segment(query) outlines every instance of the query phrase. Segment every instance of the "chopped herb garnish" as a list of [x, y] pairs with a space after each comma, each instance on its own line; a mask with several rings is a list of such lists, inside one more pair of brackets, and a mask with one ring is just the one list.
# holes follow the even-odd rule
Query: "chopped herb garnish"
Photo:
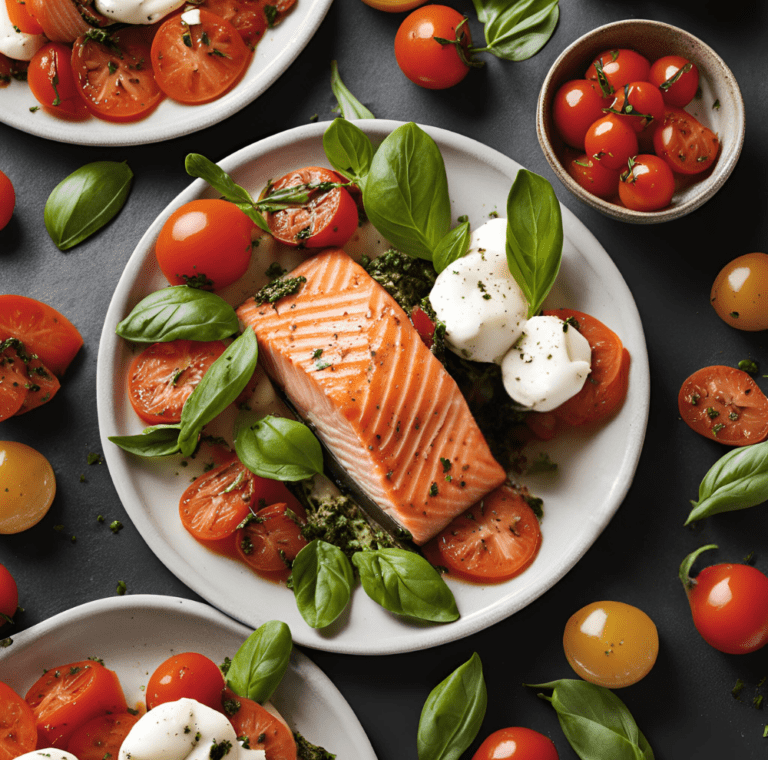
[[739, 369], [749, 374], [755, 375], [759, 374], [759, 368], [757, 362], [751, 359], [746, 359], [739, 361], [738, 366]]
[[87, 461], [88, 465], [94, 465], [103, 463], [103, 458], [101, 454], [94, 452], [92, 452], [87, 455]]
[[284, 297], [295, 294], [306, 280], [306, 278], [302, 276], [291, 278], [283, 278], [275, 280], [259, 290], [254, 297], [258, 306], [264, 303], [273, 304]]
[[127, 591], [127, 586], [125, 582], [121, 580], [119, 580], [117, 585], [116, 592], [117, 595], [125, 595]]
[[735, 685], [731, 691], [732, 696], [736, 699], [740, 699], [740, 695], [744, 687], [744, 683], [741, 679], [737, 679], [737, 681]]
[[437, 483], [433, 482], [430, 487], [429, 492], [429, 496], [433, 496], [431, 497], [437, 496], [439, 492], [438, 489]]
[[114, 520], [110, 525], [110, 530], [115, 534], [117, 534], [124, 527], [122, 523], [118, 520]]

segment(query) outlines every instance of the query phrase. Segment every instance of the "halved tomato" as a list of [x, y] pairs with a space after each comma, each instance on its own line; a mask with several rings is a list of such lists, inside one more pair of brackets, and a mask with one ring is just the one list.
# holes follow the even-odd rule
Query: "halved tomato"
[[251, 750], [264, 750], [269, 760], [296, 760], [297, 756], [296, 743], [290, 730], [286, 725], [255, 701], [237, 695], [227, 688], [223, 697], [223, 703], [230, 707], [234, 712], [225, 711], [238, 737], [247, 737]]
[[0, 682], [0, 760], [11, 760], [25, 753], [33, 751], [37, 745], [37, 733], [35, 717], [29, 705], [10, 687], [4, 683]]
[[252, 48], [257, 44], [268, 27], [268, 22], [264, 2], [260, 0], [204, 0], [202, 6], [231, 23], [240, 34], [246, 44]]
[[12, 25], [23, 33], [35, 35], [43, 34], [43, 28], [38, 22], [30, 13], [24, 0], [5, 0], [8, 16]]
[[700, 173], [710, 168], [718, 156], [720, 145], [717, 135], [684, 110], [667, 106], [663, 119], [656, 128], [653, 134], [653, 143], [656, 154], [664, 159], [674, 172], [690, 175]]
[[19, 412], [28, 394], [28, 376], [24, 362], [19, 358], [14, 348], [1, 342], [0, 347], [0, 421], [10, 418]]
[[71, 51], [65, 44], [58, 42], [50, 42], [39, 49], [31, 59], [27, 73], [27, 80], [32, 93], [45, 110], [57, 116], [74, 120], [89, 118], [90, 114], [80, 96], [75, 81], [71, 60]]
[[105, 758], [118, 758], [120, 747], [133, 726], [138, 722], [140, 716], [125, 712], [116, 714], [100, 716], [84, 724], [73, 733], [67, 745], [67, 751], [74, 755], [80, 760], [105, 760]]
[[16, 415], [25, 413], [45, 404], [53, 398], [60, 389], [60, 382], [45, 366], [37, 356], [31, 356], [26, 364], [26, 368], [28, 377], [27, 386], [28, 393]]

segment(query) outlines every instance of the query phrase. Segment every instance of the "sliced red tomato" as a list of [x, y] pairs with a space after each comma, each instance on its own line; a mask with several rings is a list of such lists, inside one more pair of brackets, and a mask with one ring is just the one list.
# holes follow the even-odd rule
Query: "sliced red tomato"
[[128, 373], [128, 393], [132, 406], [140, 418], [151, 425], [176, 423], [180, 421], [182, 409], [184, 404], [211, 365], [226, 349], [222, 341], [208, 341], [175, 340], [151, 345], [134, 358]]
[[158, 85], [169, 97], [182, 103], [193, 104], [205, 103], [218, 98], [239, 80], [249, 61], [251, 52], [238, 32], [231, 23], [205, 9], [200, 9], [200, 23], [189, 26], [182, 21], [180, 16], [171, 17], [162, 25], [155, 36], [151, 50], [151, 62]]
[[689, 175], [700, 173], [710, 168], [718, 156], [720, 144], [717, 135], [684, 110], [667, 106], [664, 118], [654, 131], [653, 140], [655, 153], [666, 161], [674, 172]]
[[28, 394], [28, 376], [25, 364], [18, 356], [14, 348], [0, 345], [0, 373], [0, 421], [10, 418], [19, 412]]
[[28, 297], [17, 295], [0, 295], [0, 342], [12, 337], [20, 339], [29, 353], [36, 354], [49, 370], [59, 377], [63, 374], [83, 344], [83, 339], [80, 333], [65, 316], [46, 304]]
[[[345, 188], [337, 187], [329, 190], [316, 189], [311, 191], [309, 202], [266, 214], [266, 218], [273, 236], [279, 241], [291, 246], [303, 246], [308, 248], [341, 247], [351, 238], [358, 226], [358, 211], [354, 200]], [[337, 183], [346, 181], [333, 171], [320, 167], [305, 167], [285, 175], [269, 186], [265, 195], [267, 197], [282, 189], [302, 185], [318, 185], [322, 183]]]
[[116, 714], [100, 716], [83, 725], [73, 733], [67, 746], [67, 751], [74, 755], [80, 760], [103, 760], [107, 758], [118, 758], [121, 745], [131, 729], [139, 719], [140, 716], [125, 712]]
[[151, 676], [146, 688], [146, 703], [149, 710], [161, 704], [185, 698], [193, 699], [213, 709], [219, 709], [225, 683], [224, 678], [217, 664], [204, 655], [194, 652], [184, 652], [169, 658], [158, 666]]
[[575, 426], [602, 421], [613, 413], [623, 402], [628, 388], [630, 357], [618, 336], [601, 322], [587, 314], [571, 309], [557, 309], [543, 312], [545, 315], [554, 316], [564, 320], [575, 319], [579, 330], [589, 343], [592, 351], [591, 362], [591, 372], [580, 392], [555, 409], [553, 413], [565, 423]]
[[291, 731], [286, 725], [258, 703], [247, 698], [235, 695], [231, 690], [227, 689], [222, 700], [229, 706], [240, 705], [231, 715], [228, 709], [226, 713], [238, 737], [247, 737], [251, 750], [264, 750], [269, 760], [296, 760], [297, 756], [296, 744]]
[[418, 305], [411, 310], [410, 319], [414, 327], [417, 331], [422, 340], [427, 347], [432, 348], [436, 326], [425, 310]]
[[43, 34], [43, 28], [34, 17], [30, 14], [26, 4], [23, 0], [5, 0], [6, 7], [11, 24], [22, 32], [28, 34], [36, 35]]
[[122, 122], [135, 121], [150, 114], [164, 98], [164, 94], [157, 84], [149, 61], [151, 48], [142, 29], [133, 27], [123, 29], [102, 38], [82, 36], [75, 41], [72, 52], [72, 64], [75, 82], [88, 109], [98, 117], [109, 121]]
[[89, 113], [78, 91], [73, 73], [70, 48], [60, 42], [50, 42], [39, 49], [31, 59], [27, 74], [28, 83], [32, 93], [45, 110], [55, 115], [75, 120], [81, 120], [88, 117]]
[[35, 717], [32, 710], [25, 700], [6, 684], [0, 681], [0, 760], [11, 760], [25, 753], [35, 750], [37, 746], [37, 731]]
[[541, 544], [541, 532], [538, 520], [532, 509], [517, 491], [503, 484], [490, 493], [468, 511], [456, 518], [440, 533], [422, 547], [423, 553], [433, 565], [446, 567], [449, 572], [467, 580], [484, 583], [505, 581], [519, 574], [533, 562]]
[[18, 608], [18, 587], [13, 577], [8, 569], [4, 566], [0, 564], [0, 629], [7, 622], [14, 617]]
[[682, 384], [678, 398], [679, 413], [687, 425], [700, 434], [725, 445], [744, 446], [768, 439], [768, 399], [748, 374], [732, 367], [715, 365], [701, 369], [689, 376]]
[[28, 393], [16, 415], [23, 414], [45, 404], [53, 398], [60, 389], [60, 382], [45, 366], [37, 356], [31, 356], [26, 363], [28, 378], [27, 387]]
[[249, 47], [254, 48], [269, 26], [265, 9], [265, 3], [261, 0], [204, 0], [202, 6], [231, 23]]
[[96, 661], [86, 660], [65, 665], [48, 671], [30, 688], [25, 697], [35, 716], [40, 747], [66, 747], [71, 736], [78, 727], [101, 715], [126, 712], [127, 705], [117, 675]]

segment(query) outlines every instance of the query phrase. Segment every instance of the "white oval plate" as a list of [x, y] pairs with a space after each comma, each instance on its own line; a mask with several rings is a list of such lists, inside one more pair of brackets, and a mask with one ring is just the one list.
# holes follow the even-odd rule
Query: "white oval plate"
[[[153, 251], [154, 242], [166, 218], [181, 205], [197, 197], [216, 195], [198, 179], [165, 209], [138, 244], [121, 277], [107, 313], [98, 355], [97, 388], [98, 415], [104, 451], [119, 497], [145, 540], [171, 571], [209, 602], [254, 628], [270, 616], [286, 620], [299, 644], [331, 651], [361, 654], [387, 654], [431, 647], [472, 634], [520, 610], [556, 583], [585, 553], [619, 507], [632, 481], [643, 443], [649, 407], [649, 369], [641, 321], [629, 289], [607, 253], [568, 209], [562, 208], [566, 241], [561, 272], [548, 304], [578, 308], [602, 320], [620, 336], [632, 357], [628, 398], [617, 415], [600, 428], [576, 431], [536, 448], [533, 454], [546, 449], [559, 466], [558, 475], [527, 478], [531, 491], [544, 498], [543, 543], [535, 563], [520, 576], [502, 584], [481, 586], [449, 580], [462, 616], [457, 622], [443, 625], [426, 624], [394, 616], [375, 604], [358, 587], [348, 610], [326, 630], [311, 630], [300, 617], [290, 590], [259, 578], [241, 563], [206, 550], [181, 527], [177, 503], [199, 461], [180, 468], [178, 459], [149, 461], [128, 454], [109, 442], [107, 436], [139, 433], [144, 426], [132, 410], [125, 391], [126, 371], [136, 349], [114, 335], [116, 326], [146, 294], [167, 285], [158, 268]], [[426, 127], [443, 152], [455, 218], [467, 214], [474, 229], [484, 222], [491, 212], [505, 213], [507, 194], [520, 164], [466, 137], [440, 129]], [[322, 149], [322, 135], [328, 124], [313, 124], [278, 134], [235, 153], [220, 164], [239, 183], [256, 195], [268, 180], [303, 165], [328, 165]], [[298, 261], [296, 252], [286, 253], [262, 238], [246, 276], [219, 294], [237, 305], [264, 283], [265, 260], [277, 253], [288, 270]], [[366, 225], [346, 248], [351, 255], [381, 250], [386, 246], [371, 225]], [[396, 121], [373, 120], [356, 122], [377, 143], [400, 124]]]
[[[136, 595], [102, 599], [73, 608], [14, 636], [12, 645], [0, 653], [0, 679], [23, 696], [45, 669], [96, 656], [102, 658], [106, 666], [117, 673], [130, 707], [144, 700], [144, 689], [153, 670], [172, 655], [189, 651], [199, 652], [219, 663], [232, 656], [252, 631], [205, 604], [175, 597], [147, 595]], [[376, 760], [376, 755], [360, 723], [340, 692], [315, 664], [294, 648], [286, 674], [271, 700], [290, 726], [311, 741], [337, 754], [339, 760]]]
[[171, 139], [209, 127], [229, 117], [250, 103], [267, 90], [294, 61], [315, 33], [330, 7], [332, 0], [298, 0], [294, 7], [277, 26], [268, 30], [257, 46], [252, 60], [241, 81], [222, 97], [210, 103], [196, 106], [188, 106], [166, 98], [151, 115], [140, 121], [128, 123], [115, 123], [93, 118], [77, 122], [58, 118], [41, 109], [33, 113], [28, 110], [38, 104], [25, 82], [12, 81], [8, 87], [0, 91], [0, 121], [27, 133], [58, 142], [96, 146], [123, 146], [147, 144]]

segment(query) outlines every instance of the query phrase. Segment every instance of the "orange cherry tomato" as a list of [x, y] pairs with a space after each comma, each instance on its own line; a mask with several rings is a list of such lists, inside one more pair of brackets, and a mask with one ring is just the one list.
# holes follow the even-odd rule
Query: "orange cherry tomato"
[[[47, 459], [41, 454], [27, 445], [12, 441], [0, 441], [0, 482], [3, 486], [0, 490], [0, 534], [14, 534], [24, 531], [38, 523], [47, 513], [53, 501], [56, 491], [56, 482], [53, 470]], [[8, 603], [12, 602], [13, 596], [4, 600]], [[7, 588], [5, 593], [13, 593]]]
[[737, 257], [727, 264], [718, 274], [712, 286], [710, 301], [718, 316], [731, 326], [744, 331], [768, 330], [768, 255], [760, 252], [754, 252]]
[[201, 654], [193, 652], [187, 652], [170, 657], [156, 668], [149, 680], [146, 690], [146, 701], [149, 711], [160, 704], [186, 698], [193, 699], [214, 709], [220, 710], [222, 693], [225, 686], [224, 678], [218, 666], [213, 661]]

